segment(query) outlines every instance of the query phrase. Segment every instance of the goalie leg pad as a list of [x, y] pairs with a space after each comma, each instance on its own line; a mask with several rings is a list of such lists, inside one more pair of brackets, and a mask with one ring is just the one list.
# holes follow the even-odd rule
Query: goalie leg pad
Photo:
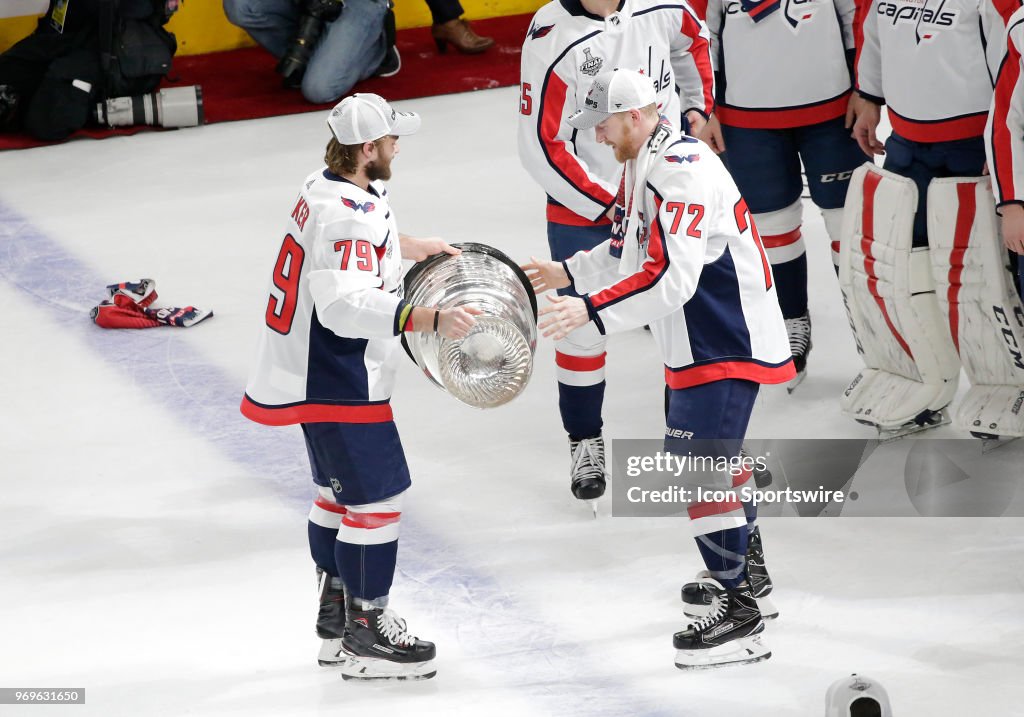
[[948, 178], [932, 180], [928, 190], [928, 229], [932, 271], [938, 300], [951, 338], [958, 350], [971, 387], [955, 415], [956, 426], [973, 433], [1004, 436], [1024, 436], [1024, 421], [1020, 397], [1024, 391], [1024, 311], [1000, 240], [989, 177]]
[[935, 415], [949, 403], [956, 391], [960, 363], [936, 301], [927, 247], [912, 247], [913, 222], [917, 204], [917, 189], [913, 181], [865, 162], [852, 176], [843, 218], [840, 257], [840, 283], [850, 323], [866, 367], [847, 388], [840, 402], [843, 413], [888, 433], [906, 426], [936, 425]]

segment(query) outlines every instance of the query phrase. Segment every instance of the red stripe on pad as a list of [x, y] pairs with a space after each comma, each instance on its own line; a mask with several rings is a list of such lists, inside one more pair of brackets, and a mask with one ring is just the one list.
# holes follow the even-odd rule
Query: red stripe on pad
[[954, 344], [959, 354], [959, 296], [962, 285], [962, 274], [964, 267], [964, 257], [969, 245], [970, 231], [976, 217], [976, 202], [975, 185], [971, 183], [959, 183], [957, 187], [958, 209], [954, 232], [954, 246], [950, 254], [948, 280], [947, 298], [949, 306], [949, 327]]
[[362, 513], [348, 512], [342, 520], [342, 524], [349, 527], [367, 529], [374, 529], [384, 527], [399, 522], [401, 514], [400, 512], [380, 513]]
[[872, 248], [874, 241], [874, 200], [877, 188], [881, 180], [881, 175], [870, 171], [865, 175], [864, 184], [864, 189], [862, 225], [862, 251], [865, 257], [865, 271], [868, 277], [867, 287], [879, 308], [883, 318], [893, 336], [907, 355], [913, 359], [910, 348], [897, 329], [891, 319], [887, 307], [878, 290], [878, 278], [875, 272], [875, 260], [872, 254]]
[[606, 352], [596, 356], [582, 357], [569, 355], [556, 351], [555, 358], [557, 367], [574, 371], [592, 371], [604, 368], [606, 361]]

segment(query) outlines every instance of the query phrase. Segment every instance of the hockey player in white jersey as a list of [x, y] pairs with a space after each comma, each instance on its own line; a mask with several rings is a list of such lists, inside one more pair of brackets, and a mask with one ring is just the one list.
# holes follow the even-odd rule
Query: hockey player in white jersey
[[391, 162], [398, 151], [398, 137], [416, 132], [421, 121], [417, 114], [397, 112], [377, 94], [356, 94], [341, 101], [327, 119], [333, 137], [327, 146], [326, 165], [307, 177], [291, 211], [270, 281], [265, 320], [241, 409], [250, 420], [273, 426], [301, 424], [318, 494], [310, 513], [308, 527], [310, 550], [321, 579], [317, 633], [323, 640], [319, 663], [340, 666], [344, 677], [360, 679], [420, 679], [434, 676], [434, 644], [415, 638], [387, 605], [394, 573], [403, 495], [410, 486], [410, 476], [389, 403], [400, 354], [400, 334], [404, 331], [433, 331], [451, 339], [467, 336], [477, 310], [471, 307], [443, 310], [411, 305], [402, 298], [402, 258], [419, 260], [438, 252], [459, 253], [440, 239], [419, 239], [399, 234], [383, 181], [391, 177]]
[[854, 106], [851, 89], [854, 54], [854, 0], [708, 0], [706, 19], [710, 34], [719, 95], [711, 127], [720, 122], [723, 158], [753, 214], [773, 270], [797, 374], [790, 391], [803, 377], [812, 342], [807, 290], [807, 261], [801, 229], [803, 218], [801, 163], [805, 172], [812, 201], [819, 207], [830, 239], [834, 263], [838, 266], [840, 230], [847, 188], [852, 171], [868, 159], [849, 134]]
[[[632, 68], [598, 75], [570, 124], [581, 129], [595, 128], [597, 140], [610, 146], [625, 169], [617, 196], [611, 237], [593, 250], [579, 252], [561, 262], [535, 260], [524, 266], [537, 291], [572, 287], [578, 295], [552, 297], [539, 326], [544, 335], [558, 340], [574, 331], [601, 336], [649, 324], [662, 356], [669, 390], [665, 450], [736, 458], [761, 384], [787, 382], [795, 373], [770, 267], [751, 214], [724, 165], [705, 143], [681, 134], [658, 112], [654, 85]], [[750, 523], [756, 516], [756, 505], [741, 503], [738, 494], [720, 502], [693, 503], [689, 506], [690, 524], [710, 576], [721, 586], [706, 616], [674, 636], [677, 666], [683, 669], [756, 661], [771, 655], [758, 636], [765, 627], [749, 578], [746, 558]], [[738, 476], [720, 476], [736, 488], [752, 480], [748, 469]]]
[[[965, 305], [987, 301], [969, 294], [989, 280], [964, 270], [962, 249], [981, 232], [991, 233], [989, 217], [976, 209], [992, 205], [986, 189], [983, 133], [992, 97], [993, 79], [1003, 52], [1006, 20], [1020, 4], [1019, 0], [946, 0], [940, 4], [910, 0], [871, 0], [858, 8], [858, 24], [862, 36], [857, 56], [857, 90], [862, 100], [853, 135], [866, 152], [886, 155], [882, 170], [866, 164], [851, 180], [844, 223], [840, 281], [851, 324], [866, 366], [845, 390], [840, 406], [847, 416], [876, 427], [883, 437], [896, 437], [948, 422], [947, 408], [956, 392], [963, 354], [973, 351], [974, 338], [961, 344], [961, 330], [981, 326], [962, 310]], [[882, 104], [887, 105], [892, 132], [883, 147], [876, 134]], [[980, 242], [991, 248], [994, 238]]]
[[[685, 116], [691, 134], [699, 133], [713, 107], [713, 76], [706, 28], [685, 0], [553, 0], [536, 12], [523, 45], [518, 143], [521, 163], [547, 195], [547, 236], [552, 258], [560, 260], [608, 239], [610, 224], [607, 214], [613, 204], [620, 168], [608, 148], [598, 145], [591, 130], [579, 131], [568, 125], [565, 118], [580, 104], [593, 78], [603, 70], [620, 67], [643, 72], [655, 82], [660, 109], [677, 129]], [[605, 489], [602, 407], [605, 387], [605, 342], [602, 336], [586, 338], [576, 333], [555, 344], [561, 420], [569, 437], [571, 490], [576, 498], [589, 501], [602, 495]]]

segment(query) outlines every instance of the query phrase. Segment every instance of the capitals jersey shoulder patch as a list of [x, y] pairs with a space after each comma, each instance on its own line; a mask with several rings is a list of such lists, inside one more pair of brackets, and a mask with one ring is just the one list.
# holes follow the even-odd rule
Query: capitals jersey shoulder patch
[[359, 212], [369, 213], [375, 210], [375, 204], [372, 202], [359, 202], [346, 197], [341, 197], [342, 204], [347, 207], [358, 213]]
[[548, 35], [554, 29], [554, 24], [549, 25], [539, 26], [533, 23], [528, 31], [528, 38], [535, 40], [540, 39]]

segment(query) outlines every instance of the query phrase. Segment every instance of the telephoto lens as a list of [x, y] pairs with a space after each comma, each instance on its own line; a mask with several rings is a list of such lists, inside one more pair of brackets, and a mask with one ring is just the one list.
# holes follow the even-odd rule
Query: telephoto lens
[[300, 17], [297, 31], [292, 43], [277, 65], [276, 71], [283, 76], [287, 85], [295, 87], [299, 84], [325, 24], [332, 22], [339, 17], [344, 7], [344, 0], [304, 0], [304, 13]]
[[139, 125], [149, 125], [170, 128], [199, 126], [204, 121], [202, 91], [199, 85], [185, 87], [167, 88], [150, 94], [112, 98], [96, 105], [96, 118], [98, 123], [112, 127]]

